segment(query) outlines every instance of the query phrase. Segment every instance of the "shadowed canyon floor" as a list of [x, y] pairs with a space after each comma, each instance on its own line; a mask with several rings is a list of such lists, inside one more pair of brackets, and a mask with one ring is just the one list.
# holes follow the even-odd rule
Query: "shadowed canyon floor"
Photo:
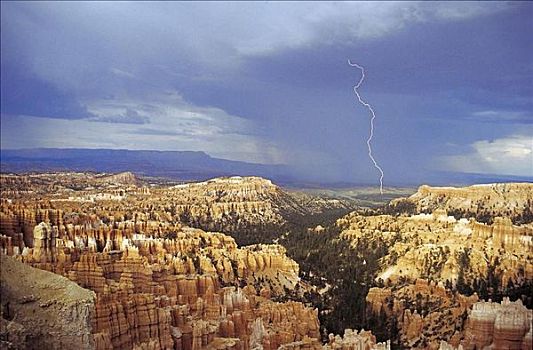
[[[531, 349], [531, 321], [533, 269], [532, 184], [504, 184], [451, 188], [422, 187], [409, 197], [397, 198], [377, 208], [374, 196], [362, 203], [353, 192], [340, 197], [329, 191], [286, 191], [265, 178], [253, 177], [216, 178], [205, 182], [172, 184], [139, 179], [134, 174], [51, 173], [1, 176], [0, 244], [2, 251], [2, 319], [0, 341], [7, 348], [49, 348], [68, 347], [73, 336], [78, 336], [83, 347], [101, 349], [312, 349], [461, 348]], [[406, 194], [405, 190], [394, 190], [390, 198]], [[373, 208], [358, 206], [372, 203]]]

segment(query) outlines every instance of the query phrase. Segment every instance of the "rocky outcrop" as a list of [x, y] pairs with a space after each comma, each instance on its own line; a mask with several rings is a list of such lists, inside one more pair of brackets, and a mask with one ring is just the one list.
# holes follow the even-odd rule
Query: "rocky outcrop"
[[245, 231], [252, 231], [266, 227], [278, 226], [297, 216], [316, 214], [329, 210], [349, 209], [354, 208], [353, 203], [345, 200], [329, 200], [300, 193], [288, 192], [275, 185], [271, 181], [257, 177], [237, 177], [217, 178], [203, 182], [182, 184], [174, 186], [168, 195], [172, 197], [175, 204], [173, 211], [187, 224], [205, 229], [234, 233]]
[[[37, 223], [48, 221], [37, 214], [39, 210], [61, 210], [64, 223], [79, 224], [92, 223], [95, 215], [107, 223], [120, 223], [127, 220], [181, 224], [209, 231], [217, 231], [231, 234], [247, 244], [263, 241], [269, 241], [277, 236], [276, 230], [283, 224], [297, 216], [304, 216], [333, 210], [346, 212], [355, 207], [352, 202], [345, 200], [331, 200], [299, 193], [285, 191], [268, 180], [257, 177], [241, 177], [219, 178], [197, 183], [188, 183], [171, 186], [160, 185], [142, 188], [138, 180], [130, 172], [113, 175], [103, 174], [59, 173], [60, 174], [0, 175], [2, 199], [0, 214], [0, 234], [12, 237], [16, 233], [21, 232], [21, 222], [27, 222], [23, 229], [25, 233], [25, 245], [31, 247], [31, 242], [26, 238]], [[28, 199], [34, 199], [40, 197], [38, 208], [30, 208]], [[85, 206], [83, 216], [75, 209], [80, 206]], [[259, 240], [261, 234], [273, 236], [268, 239]], [[137, 229], [137, 233], [151, 234]], [[254, 238], [247, 238], [251, 234], [259, 236]], [[51, 222], [53, 226], [59, 223]]]
[[[390, 334], [399, 334], [399, 341], [403, 346], [411, 348], [437, 348], [442, 339], [457, 347], [469, 307], [481, 297], [487, 299], [494, 295], [514, 295], [527, 303], [531, 303], [530, 293], [524, 292], [531, 286], [533, 279], [533, 228], [531, 224], [513, 225], [510, 219], [495, 217], [492, 224], [480, 223], [473, 219], [456, 219], [439, 208], [430, 214], [419, 214], [408, 216], [364, 216], [352, 213], [336, 221], [342, 230], [340, 237], [348, 241], [355, 251], [371, 247], [386, 252], [380, 260], [379, 271], [375, 280], [377, 285], [387, 285], [387, 288], [370, 288], [366, 298], [368, 317], [375, 319], [380, 327], [389, 329]], [[459, 293], [472, 295], [467, 297]]]
[[109, 175], [105, 175], [96, 177], [96, 180], [101, 183], [104, 183], [120, 185], [137, 185], [141, 184], [141, 183], [132, 172], [123, 172], [121, 173], [113, 174]]
[[385, 343], [378, 343], [375, 338], [370, 331], [361, 330], [358, 334], [357, 330], [346, 329], [343, 337], [338, 336], [329, 335], [329, 341], [325, 348], [326, 349], [330, 349], [357, 350], [361, 349], [376, 350], [390, 350], [391, 346], [389, 340]]
[[[319, 338], [318, 313], [297, 302], [279, 303], [271, 301], [266, 297], [284, 295], [286, 291], [294, 289], [298, 283], [298, 264], [286, 257], [284, 248], [276, 245], [258, 245], [239, 249], [232, 238], [219, 233], [208, 233], [198, 229], [182, 228], [173, 233], [173, 238], [155, 238], [126, 231], [111, 230], [104, 225], [97, 230], [90, 225], [60, 227], [42, 223], [34, 227], [34, 247], [25, 249], [15, 257], [25, 263], [62, 274], [79, 285], [96, 292], [96, 301], [91, 321], [94, 346], [98, 349], [118, 348], [185, 349], [212, 346], [225, 346], [229, 348], [248, 349], [255, 320], [261, 320], [264, 328], [263, 347], [274, 350], [282, 344], [301, 340], [305, 337]], [[244, 292], [238, 286], [248, 285]], [[161, 236], [170, 236], [163, 231]]]
[[376, 280], [394, 283], [403, 278], [413, 281], [419, 278], [430, 279], [452, 286], [459, 284], [472, 286], [484, 283], [491, 277], [497, 279], [501, 292], [510, 285], [519, 286], [533, 279], [533, 228], [532, 224], [516, 226], [508, 219], [496, 218], [491, 226], [472, 220], [463, 219], [457, 220], [442, 210], [438, 210], [431, 214], [423, 214], [395, 217], [387, 215], [373, 216], [364, 216], [353, 213], [337, 220], [337, 225], [343, 230], [340, 236], [350, 241], [355, 250], [361, 244], [378, 243], [386, 247], [387, 253], [382, 259], [382, 268]]
[[254, 329], [264, 329], [260, 344], [267, 349], [275, 349], [282, 344], [299, 341], [306, 337], [315, 339], [319, 337], [318, 313], [297, 302], [278, 303], [271, 300], [285, 295], [299, 286], [298, 265], [285, 255], [285, 249], [278, 245], [255, 245], [239, 249], [233, 238], [220, 233], [207, 232], [182, 226], [183, 207], [197, 220], [221, 220], [232, 212], [248, 220], [262, 220], [277, 222], [282, 219], [273, 207], [269, 195], [280, 190], [267, 180], [234, 178], [216, 180], [189, 186], [194, 189], [188, 193], [184, 187], [138, 190], [130, 173], [113, 176], [70, 174], [55, 179], [51, 176], [3, 176], [2, 180], [8, 187], [2, 189], [8, 198], [1, 197], [0, 244], [2, 251], [29, 265], [63, 275], [80, 286], [94, 291], [96, 298], [91, 316], [91, 344], [98, 349], [120, 348], [159, 349], [197, 349], [209, 347], [248, 350]]
[[501, 303], [487, 302], [482, 301], [474, 304], [472, 309], [469, 313], [464, 332], [457, 335], [453, 341], [448, 342], [442, 341], [438, 350], [451, 350], [496, 349], [503, 349], [522, 350], [531, 349], [532, 345], [532, 323], [533, 311], [524, 307], [520, 301], [512, 302], [507, 297]]
[[391, 207], [397, 207], [403, 203], [413, 204], [418, 213], [429, 213], [439, 209], [443, 209], [452, 214], [459, 217], [472, 217], [485, 222], [491, 222], [494, 217], [507, 217], [517, 223], [533, 223], [533, 183], [497, 183], [497, 184], [475, 185], [461, 188], [449, 187], [431, 187], [426, 185], [420, 186], [416, 193], [405, 199], [396, 199], [391, 202]]
[[91, 331], [91, 319], [94, 315], [95, 303], [95, 293], [80, 287], [64, 277], [55, 274], [30, 267], [0, 253], [1, 265], [0, 284], [2, 315], [0, 327], [0, 344], [3, 349], [54, 349], [63, 348], [94, 349], [95, 345]]
[[450, 340], [455, 333], [463, 329], [463, 317], [478, 299], [476, 295], [469, 297], [447, 290], [443, 287], [434, 283], [419, 279], [415, 283], [401, 287], [377, 288], [371, 288], [366, 298], [368, 317], [380, 320], [396, 320], [394, 332], [398, 332], [402, 346], [408, 348], [437, 348], [441, 339]]
[[[239, 248], [235, 239], [217, 230], [254, 238], [247, 243], [278, 241], [283, 244], [304, 237], [315, 244], [329, 241], [349, 263], [328, 271], [331, 280], [309, 269], [305, 275], [322, 284], [316, 298], [336, 297], [334, 307], [344, 307], [342, 293], [332, 294], [340, 288], [351, 288], [359, 297], [355, 307], [364, 309], [363, 299], [368, 289], [366, 315], [357, 315], [399, 335], [392, 343], [414, 348], [438, 348], [442, 339], [450, 343], [442, 346], [467, 346], [464, 328], [469, 309], [479, 298], [467, 288], [479, 291], [479, 296], [516, 291], [528, 306], [532, 297], [523, 292], [533, 279], [533, 225], [522, 222], [528, 213], [519, 206], [528, 202], [528, 194], [513, 200], [512, 185], [499, 194], [477, 197], [474, 207], [485, 201], [497, 209], [496, 201], [505, 198], [512, 210], [494, 210], [485, 221], [458, 217], [461, 193], [434, 197], [431, 191], [411, 203], [418, 214], [407, 216], [373, 215], [369, 209], [362, 215], [353, 213], [338, 220], [336, 225], [342, 232], [338, 238], [331, 229], [319, 227], [307, 236], [285, 231], [287, 221], [327, 210], [350, 208], [342, 202], [315, 198], [285, 191], [264, 179], [253, 177], [231, 177], [173, 186], [158, 184], [142, 187], [131, 174], [63, 174], [0, 175], [0, 250], [26, 264], [61, 275], [95, 293], [94, 311], [90, 313], [90, 338], [87, 344], [98, 349], [122, 348], [129, 349], [320, 349], [318, 312], [295, 300], [315, 300], [315, 290], [298, 279], [299, 265], [286, 256], [285, 248], [277, 244], [256, 244]], [[370, 332], [347, 331], [343, 337], [331, 336], [326, 347], [332, 349], [386, 349], [388, 344], [379, 344]], [[517, 331], [503, 327], [500, 333], [495, 331], [490, 344], [505, 346]], [[1, 335], [12, 339], [25, 332], [22, 324], [11, 321], [9, 331]], [[482, 324], [471, 329], [475, 340], [489, 325]], [[327, 257], [325, 249], [312, 252], [314, 261]], [[335, 315], [333, 307], [321, 310], [321, 316]], [[346, 274], [352, 279], [355, 273], [357, 283], [343, 283]], [[352, 259], [362, 266], [353, 269]]]
[[532, 343], [532, 325], [533, 311], [525, 308], [520, 301], [512, 302], [506, 297], [501, 303], [485, 302], [479, 302], [473, 305], [472, 311], [469, 315], [465, 332], [464, 339], [461, 344], [465, 350], [490, 348], [491, 349], [513, 349], [520, 350], [531, 349]]

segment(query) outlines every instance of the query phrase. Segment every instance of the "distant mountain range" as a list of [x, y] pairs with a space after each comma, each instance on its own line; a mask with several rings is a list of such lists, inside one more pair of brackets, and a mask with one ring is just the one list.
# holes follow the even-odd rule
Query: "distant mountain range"
[[[237, 175], [244, 176], [259, 176], [268, 178], [281, 185], [298, 188], [345, 188], [361, 186], [368, 186], [369, 182], [310, 182], [300, 176], [289, 165], [269, 165], [227, 160], [212, 157], [203, 152], [185, 151], [120, 150], [110, 149], [81, 149], [37, 148], [36, 149], [0, 150], [0, 170], [5, 173], [10, 172], [21, 173], [25, 172], [72, 171], [86, 171], [115, 173], [129, 171], [141, 176], [156, 177], [185, 181], [196, 180], [203, 180], [216, 177]], [[425, 177], [423, 183], [434, 185], [466, 185], [478, 183], [513, 182], [533, 182], [533, 177], [525, 177], [449, 172], [434, 172]], [[421, 183], [403, 183], [387, 183], [387, 185], [402, 186], [417, 186]]]
[[73, 149], [39, 148], [38, 149], [0, 150], [0, 167], [2, 172], [63, 171], [65, 170], [78, 171], [106, 172], [111, 173], [130, 171], [139, 175], [184, 180], [201, 180], [221, 176], [239, 175], [244, 176], [251, 175], [260, 176], [283, 182], [291, 181], [288, 168], [282, 165], [270, 165], [258, 164], [214, 158], [203, 152], [185, 151], [116, 150], [112, 149]]

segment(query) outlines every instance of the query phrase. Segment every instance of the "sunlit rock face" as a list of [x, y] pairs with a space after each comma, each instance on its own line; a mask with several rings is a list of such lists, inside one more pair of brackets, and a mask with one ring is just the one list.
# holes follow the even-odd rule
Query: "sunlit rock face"
[[350, 329], [346, 329], [343, 336], [330, 334], [328, 341], [323, 347], [316, 339], [309, 338], [307, 337], [302, 340], [281, 345], [278, 349], [283, 350], [317, 350], [321, 349], [326, 350], [357, 350], [361, 349], [370, 350], [390, 350], [390, 342], [381, 343], [377, 342], [375, 336], [369, 331], [359, 331]]
[[466, 350], [481, 349], [503, 349], [522, 350], [531, 349], [532, 345], [532, 325], [533, 311], [525, 307], [520, 301], [512, 302], [506, 297], [501, 303], [487, 302], [482, 301], [474, 304], [472, 309], [469, 313], [464, 333], [461, 340], [457, 339], [452, 343], [442, 342], [440, 346], [440, 350], [449, 350], [462, 349]]
[[183, 222], [189, 225], [209, 230], [214, 230], [231, 233], [253, 232], [266, 229], [275, 230], [295, 216], [310, 215], [336, 209], [353, 209], [353, 205], [349, 202], [340, 200], [329, 200], [300, 193], [294, 193], [288, 192], [275, 185], [269, 180], [257, 177], [232, 177], [228, 178], [217, 178], [203, 182], [177, 185], [165, 191], [165, 195], [174, 206], [172, 210]]
[[382, 268], [376, 279], [395, 283], [402, 277], [413, 281], [419, 278], [430, 279], [446, 284], [455, 285], [459, 283], [471, 285], [483, 283], [491, 276], [498, 279], [498, 286], [504, 289], [510, 284], [518, 286], [533, 279], [533, 224], [514, 226], [509, 219], [495, 217], [493, 225], [487, 225], [471, 219], [457, 219], [447, 215], [442, 209], [430, 214], [394, 217], [389, 215], [371, 216], [363, 216], [353, 213], [338, 220], [337, 225], [343, 229], [340, 237], [350, 241], [355, 250], [360, 242], [382, 242], [388, 250], [381, 263]]
[[[0, 224], [0, 251], [25, 264], [63, 276], [94, 294], [93, 308], [87, 319], [90, 329], [86, 344], [99, 349], [117, 348], [136, 349], [319, 349], [387, 349], [389, 344], [379, 344], [370, 331], [346, 331], [342, 337], [322, 333], [325, 346], [320, 340], [318, 312], [300, 302], [311, 287], [298, 279], [299, 265], [287, 256], [285, 248], [277, 244], [256, 244], [240, 248], [230, 235], [211, 231], [244, 232], [251, 227], [272, 227], [279, 238], [285, 221], [293, 215], [305, 215], [343, 206], [342, 202], [304, 198], [285, 191], [265, 179], [233, 177], [179, 185], [146, 185], [129, 173], [114, 175], [67, 173], [65, 174], [1, 175]], [[393, 326], [402, 346], [412, 348], [467, 347], [481, 339], [480, 334], [492, 329], [492, 338], [482, 340], [485, 347], [530, 346], [530, 330], [509, 329], [510, 320], [491, 325], [485, 321], [470, 321], [469, 311], [484, 296], [526, 288], [533, 278], [532, 224], [523, 222], [528, 210], [501, 211], [484, 222], [466, 214], [459, 216], [448, 200], [437, 200], [440, 204], [432, 210], [421, 208], [408, 215], [376, 215], [352, 213], [339, 219], [336, 224], [341, 233], [338, 237], [357, 252], [361, 249], [381, 251], [379, 259], [363, 262], [375, 266], [369, 281], [365, 318], [377, 319], [376, 327]], [[529, 306], [531, 294], [514, 295]], [[315, 231], [314, 236], [329, 234], [327, 229]], [[493, 201], [492, 195], [478, 200]], [[450, 203], [448, 213], [442, 204]]]
[[[268, 294], [281, 295], [287, 290], [293, 290], [298, 283], [298, 265], [287, 257], [281, 246], [258, 245], [240, 249], [230, 237], [217, 233], [209, 233], [196, 229], [182, 229], [171, 239], [153, 238], [138, 234], [127, 236], [116, 234], [103, 245], [103, 238], [92, 235], [93, 231], [82, 228], [67, 231], [60, 240], [57, 226], [42, 223], [34, 227], [34, 246], [13, 257], [30, 265], [62, 274], [83, 287], [96, 292], [95, 309], [92, 320], [92, 329], [96, 348], [129, 348], [143, 346], [154, 348], [202, 348], [214, 342], [247, 348], [253, 321], [261, 318], [266, 328], [264, 340], [273, 349], [284, 343], [298, 341], [304, 337], [316, 338], [320, 335], [317, 313], [296, 302], [279, 304], [260, 296], [253, 285], [270, 290]], [[237, 287], [222, 287], [226, 285], [249, 285], [245, 292]], [[103, 237], [108, 237], [108, 230], [103, 229]]]
[[468, 297], [446, 289], [434, 283], [419, 279], [415, 283], [402, 286], [383, 288], [371, 288], [366, 298], [368, 316], [380, 319], [394, 319], [402, 346], [408, 348], [436, 348], [442, 338], [449, 339], [463, 329], [465, 316], [474, 303], [478, 302], [478, 297], [475, 295]]
[[200, 225], [215, 229], [218, 224], [219, 228], [230, 229], [239, 224], [243, 227], [248, 224], [260, 225], [269, 223], [274, 224], [280, 224], [284, 220], [279, 208], [271, 201], [285, 195], [277, 186], [273, 185], [271, 181], [260, 178], [250, 177], [217, 178], [206, 182], [185, 184], [174, 186], [168, 194], [169, 198], [174, 205], [174, 210], [177, 215], [189, 224], [195, 222]]
[[338, 336], [329, 335], [329, 341], [325, 348], [326, 349], [343, 349], [355, 350], [359, 349], [380, 350], [390, 350], [390, 342], [382, 343], [378, 343], [375, 338], [370, 331], [366, 331], [362, 330], [359, 332], [356, 330], [346, 329], [343, 337]]
[[229, 210], [275, 221], [278, 215], [261, 196], [277, 188], [267, 180], [234, 178], [197, 185], [203, 191], [219, 191], [208, 196], [220, 197], [222, 191], [237, 202], [210, 201], [195, 192], [184, 195], [179, 188], [153, 189], [138, 186], [136, 179], [128, 173], [109, 176], [83, 175], [78, 173], [65, 177], [29, 176], [23, 177], [5, 176], [1, 179], [7, 186], [2, 188], [0, 245], [2, 253], [26, 264], [61, 275], [94, 294], [93, 308], [88, 319], [90, 333], [86, 343], [97, 349], [206, 349], [250, 349], [252, 344], [268, 349], [276, 349], [283, 344], [310, 340], [317, 342], [320, 335], [317, 311], [295, 301], [281, 303], [270, 300], [282, 297], [300, 288], [298, 264], [287, 257], [283, 246], [262, 244], [238, 248], [234, 239], [226, 235], [187, 227], [180, 221], [178, 198], [198, 209], [197, 218], [201, 216], [203, 204], [207, 203], [206, 212], [217, 218]]
[[533, 311], [526, 309], [520, 301], [511, 302], [506, 297], [501, 303], [481, 302], [474, 304], [473, 308], [469, 316], [465, 332], [464, 340], [461, 343], [464, 349], [473, 349], [487, 347], [497, 349], [531, 349], [532, 341], [532, 325]]
[[[293, 217], [321, 213], [328, 210], [342, 210], [346, 212], [354, 208], [353, 203], [345, 200], [319, 198], [300, 193], [288, 192], [275, 185], [269, 180], [257, 177], [243, 177], [217, 178], [201, 182], [180, 184], [172, 186], [158, 184], [144, 185], [130, 173], [112, 174], [57, 173], [57, 174], [11, 175], [0, 175], [2, 206], [0, 221], [0, 233], [12, 236], [15, 231], [24, 233], [23, 238], [26, 246], [31, 246], [31, 232], [36, 224], [57, 217], [65, 217], [65, 223], [84, 224], [93, 220], [95, 215], [105, 223], [148, 222], [177, 223], [206, 230], [235, 234], [245, 237], [247, 233], [272, 233]], [[64, 211], [61, 215], [49, 213], [50, 209]], [[153, 233], [143, 229], [135, 228], [134, 232]], [[40, 200], [32, 205], [25, 199]], [[75, 209], [83, 206], [83, 216]], [[53, 225], [60, 225], [52, 220]]]
[[[340, 238], [348, 241], [354, 250], [371, 249], [382, 252], [379, 260], [375, 282], [378, 287], [370, 288], [366, 298], [367, 304], [367, 317], [374, 320], [378, 328], [387, 329], [390, 334], [399, 334], [399, 344], [405, 347], [438, 349], [442, 340], [448, 341], [441, 346], [458, 347], [464, 336], [465, 322], [472, 306], [481, 299], [510, 295], [528, 305], [532, 304], [531, 288], [533, 280], [533, 226], [531, 222], [517, 224], [516, 216], [528, 212], [533, 188], [530, 184], [510, 184], [498, 186], [474, 186], [463, 189], [421, 187], [418, 193], [408, 199], [417, 204], [411, 212], [401, 211], [402, 215], [362, 215], [355, 212], [337, 220], [336, 225], [341, 230]], [[444, 209], [470, 208], [471, 204], [481, 208], [501, 208], [492, 212], [503, 216], [490, 216], [490, 223], [479, 222], [473, 217], [454, 217]], [[498, 343], [491, 348], [507, 348], [510, 344]], [[506, 200], [515, 203], [504, 210]], [[510, 307], [508, 315], [520, 312]], [[464, 203], [465, 198], [473, 198], [473, 202]], [[468, 210], [454, 212], [468, 215]], [[493, 344], [491, 339], [485, 346]], [[464, 348], [470, 345], [464, 341]]]
[[475, 185], [467, 187], [458, 188], [452, 187], [432, 187], [425, 185], [421, 186], [416, 193], [406, 199], [398, 199], [391, 202], [392, 206], [403, 202], [413, 203], [417, 212], [432, 212], [437, 209], [443, 209], [455, 216], [466, 217], [474, 217], [486, 222], [495, 217], [506, 217], [517, 223], [529, 223], [533, 221], [533, 183], [502, 183], [498, 184]]

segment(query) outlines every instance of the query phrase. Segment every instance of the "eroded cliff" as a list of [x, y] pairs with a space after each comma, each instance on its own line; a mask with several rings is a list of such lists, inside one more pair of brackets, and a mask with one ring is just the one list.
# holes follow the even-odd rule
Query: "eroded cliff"
[[442, 209], [459, 218], [467, 218], [471, 217], [486, 223], [492, 223], [492, 219], [496, 217], [505, 217], [511, 219], [515, 224], [529, 223], [533, 222], [533, 183], [499, 183], [493, 184], [474, 185], [467, 187], [433, 187], [425, 185], [419, 187], [418, 191], [409, 197], [391, 201], [389, 209], [413, 210], [417, 213], [430, 213], [438, 209]]
[[94, 349], [95, 345], [91, 331], [91, 321], [94, 316], [95, 308], [95, 292], [82, 288], [75, 283], [62, 276], [28, 266], [19, 262], [12, 258], [0, 253], [0, 293], [1, 297], [0, 344], [3, 349], [52, 349], [65, 348]]

